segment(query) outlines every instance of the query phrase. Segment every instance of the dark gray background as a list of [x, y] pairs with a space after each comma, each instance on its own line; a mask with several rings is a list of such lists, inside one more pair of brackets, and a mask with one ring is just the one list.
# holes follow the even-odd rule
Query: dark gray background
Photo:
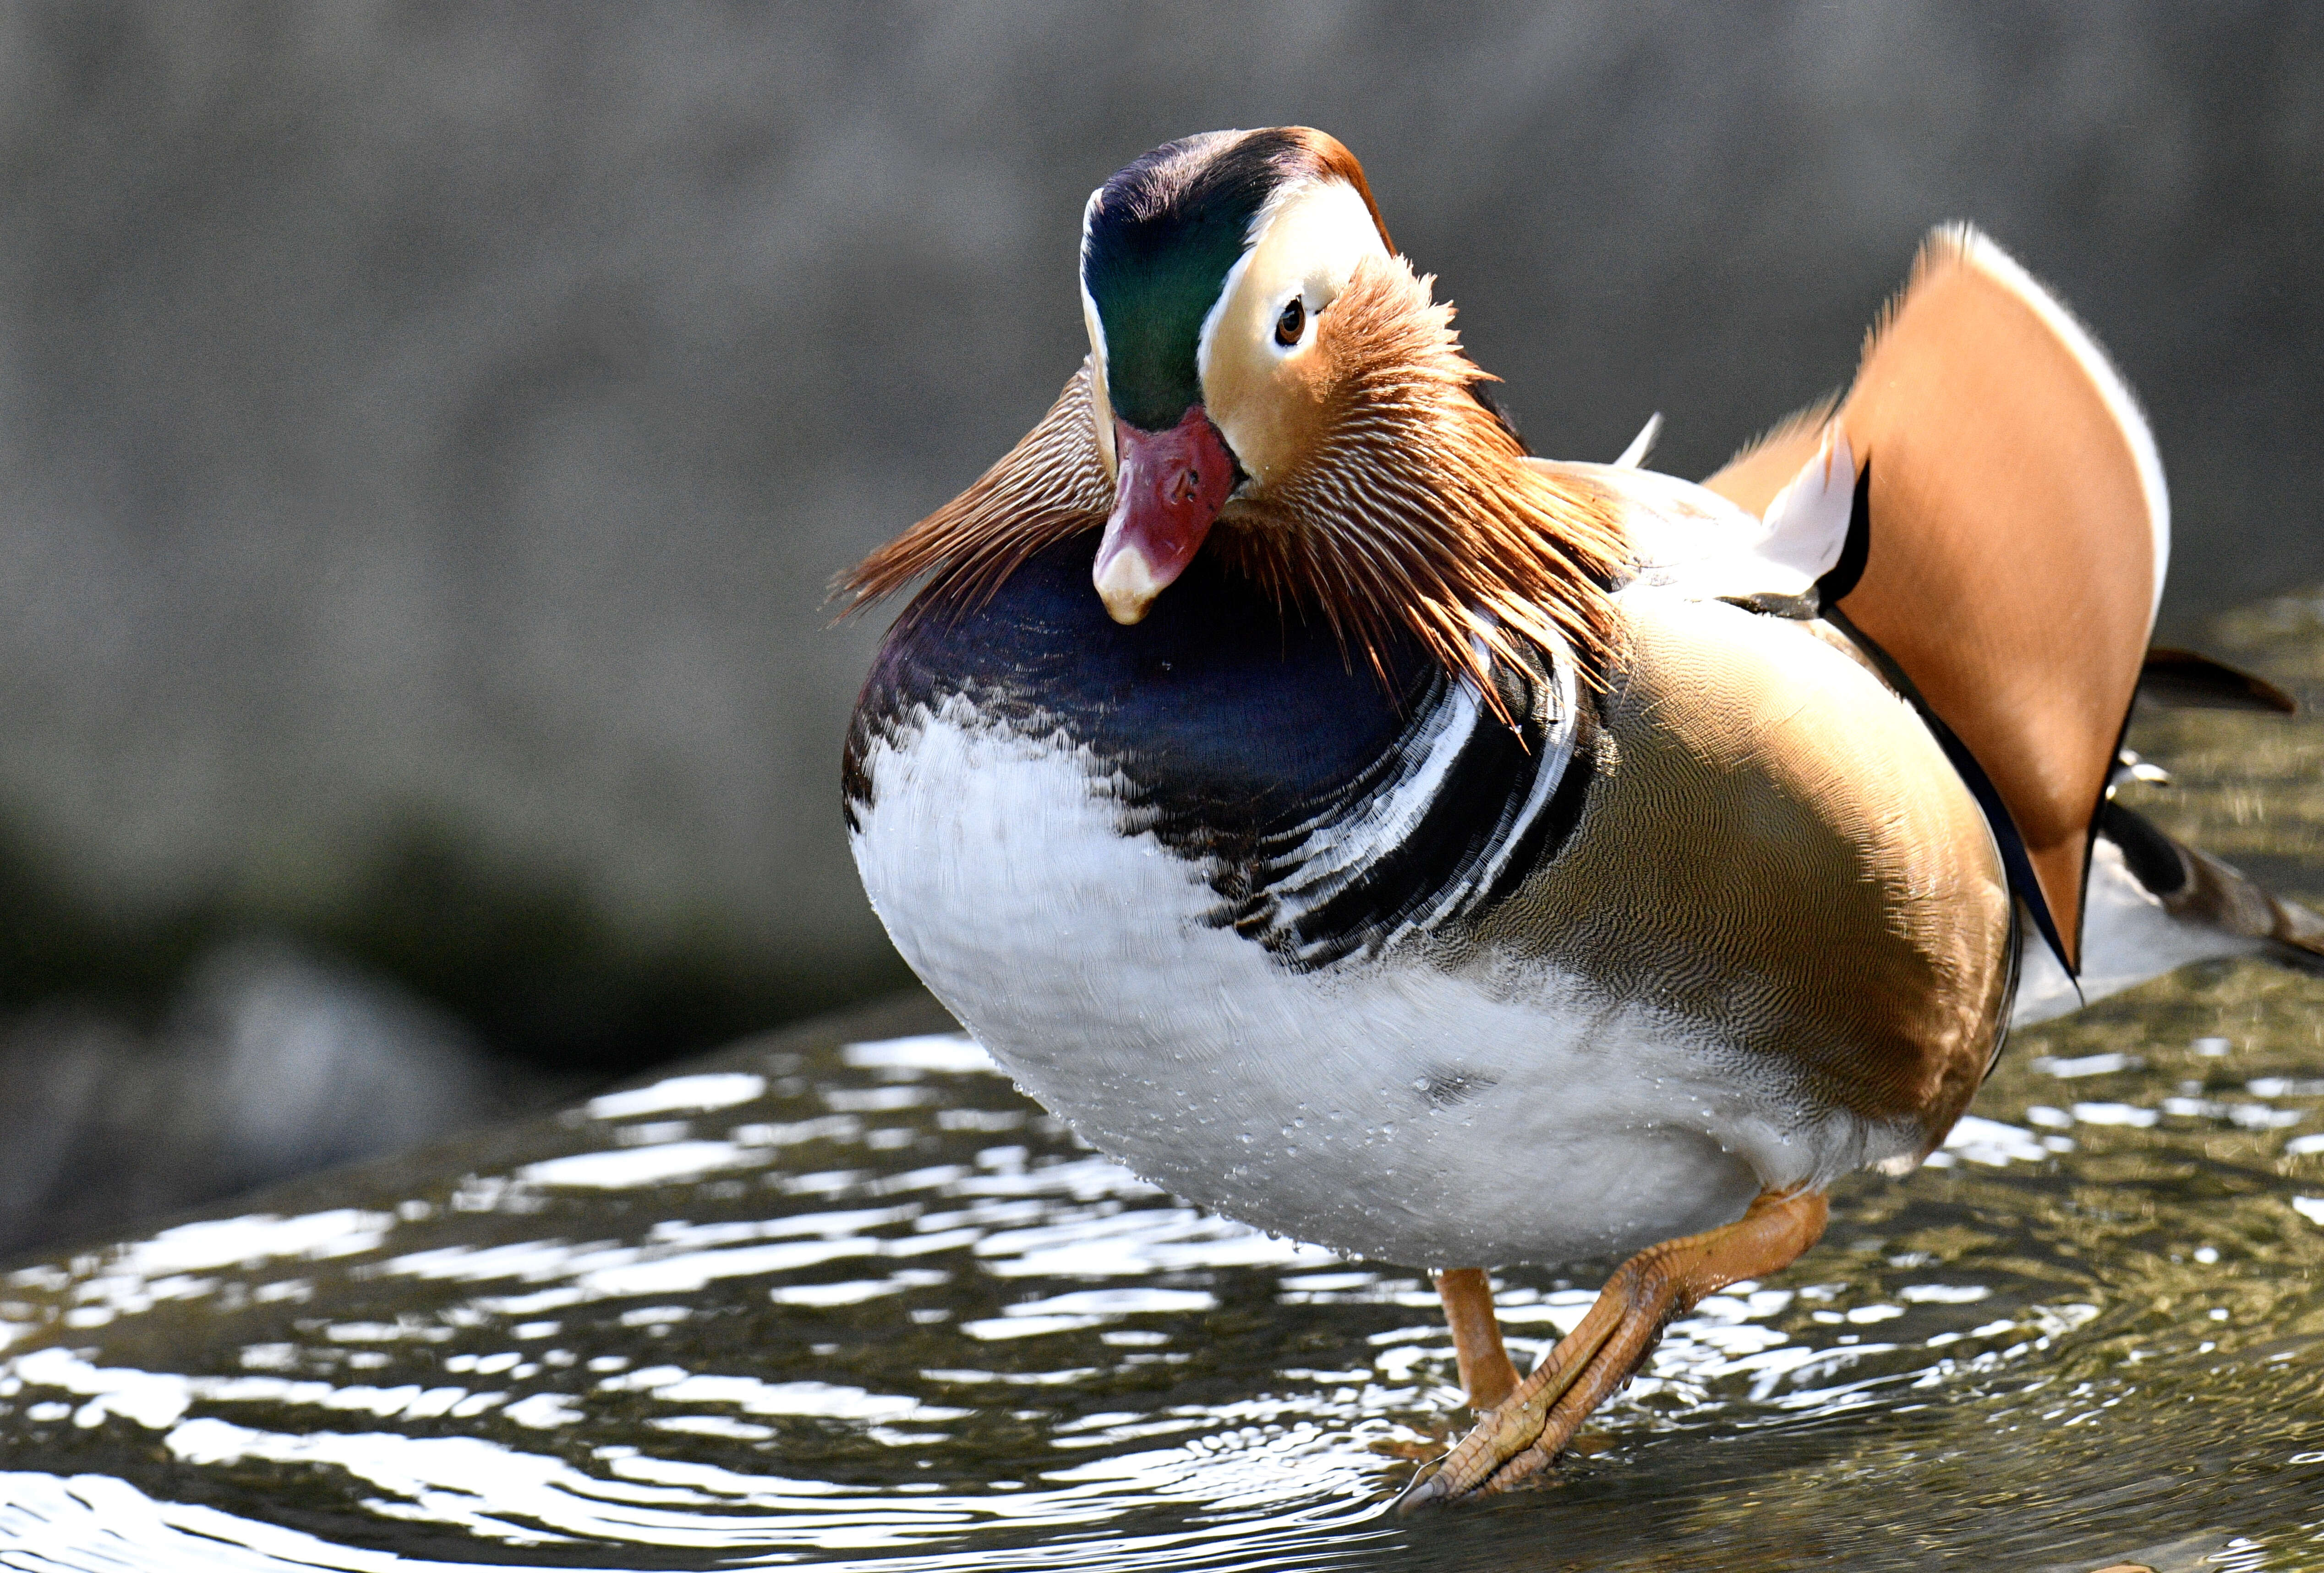
[[[405, 1138], [900, 978], [846, 859], [835, 801], [837, 740], [877, 626], [825, 627], [828, 579], [968, 481], [1034, 420], [1083, 352], [1072, 257], [1089, 189], [1149, 144], [1203, 128], [1304, 122], [1334, 131], [1361, 157], [1399, 245], [1432, 273], [1541, 452], [1607, 458], [1657, 409], [1669, 418], [1660, 467], [1699, 476], [1757, 427], [1846, 379], [1861, 331], [1934, 221], [1981, 223], [2085, 315], [2148, 403], [2172, 485], [2179, 532], [2165, 631], [2323, 570], [2324, 11], [2288, 5], [79, 5], [0, 10], [0, 994], [17, 1013], [0, 1066], [45, 1158], [0, 1174], [0, 1243], [112, 1216], [86, 1205], [124, 1164], [123, 1087], [143, 1087], [133, 1129], [185, 1126], [179, 1178], [137, 1189], [141, 1208]], [[282, 1075], [218, 1071], [237, 999], [330, 998], [333, 977], [377, 1009], [266, 1039]], [[273, 1106], [260, 1125], [346, 1135], [254, 1149], [224, 1087]], [[316, 1075], [318, 1042], [369, 1072]]]

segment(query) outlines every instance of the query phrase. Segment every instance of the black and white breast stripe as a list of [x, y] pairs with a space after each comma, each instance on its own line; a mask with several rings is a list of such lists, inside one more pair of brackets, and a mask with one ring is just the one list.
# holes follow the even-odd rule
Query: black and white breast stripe
[[1069, 541], [1027, 562], [982, 607], [914, 606], [889, 634], [851, 726], [844, 777], [853, 825], [876, 789], [867, 761], [881, 743], [905, 754], [924, 718], [966, 706], [982, 724], [1084, 754], [1093, 789], [1118, 802], [1123, 836], [1149, 833], [1197, 868], [1218, 899], [1206, 920], [1251, 939], [1282, 967], [1305, 973], [1377, 955], [1416, 934], [1482, 915], [1559, 850], [1579, 818], [1593, 768], [1597, 730], [1574, 658], [1563, 649], [1533, 651], [1525, 665], [1496, 665], [1498, 697], [1514, 726], [1415, 646], [1386, 651], [1387, 681], [1356, 665], [1327, 626], [1276, 606], [1246, 580], [1200, 558], [1139, 625], [1112, 625], [1088, 583], [1093, 540]]
[[1538, 865], [1554, 856], [1578, 819], [1592, 768], [1593, 726], [1578, 690], [1573, 662], [1560, 652], [1532, 668], [1502, 673], [1500, 699], [1517, 726], [1490, 714], [1472, 687], [1436, 672], [1405, 733], [1380, 759], [1295, 823], [1258, 837], [1248, 859], [1222, 859], [1211, 880], [1223, 899], [1213, 920], [1257, 941], [1286, 966], [1303, 972], [1389, 948], [1410, 935], [1479, 915], [1501, 901]]

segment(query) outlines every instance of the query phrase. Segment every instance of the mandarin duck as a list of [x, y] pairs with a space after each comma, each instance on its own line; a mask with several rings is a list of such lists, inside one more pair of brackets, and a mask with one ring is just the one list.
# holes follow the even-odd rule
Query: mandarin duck
[[[2324, 948], [2324, 925], [2109, 800], [2169, 552], [2165, 482], [2141, 412], [2089, 332], [1991, 241], [1966, 226], [1937, 230], [1868, 342], [1849, 393], [1787, 420], [1700, 486], [1641, 468], [1645, 440], [1613, 466], [1531, 458], [1421, 275], [1396, 251], [1357, 159], [1329, 134], [1290, 127], [1190, 136], [1138, 158], [1089, 198], [1078, 252], [1089, 356], [1030, 433], [963, 494], [863, 563], [843, 586], [861, 606], [926, 579], [881, 645], [845, 739], [844, 818], [865, 889], [899, 952], [997, 1062], [1090, 1143], [1184, 1198], [1283, 1235], [1434, 1273], [1475, 1428], [1406, 1490], [1406, 1505], [1506, 1489], [1543, 1469], [1646, 1358], [1664, 1324], [1714, 1289], [1784, 1268], [1819, 1239], [1832, 1181], [1864, 1166], [1902, 1175], [1939, 1147], [1997, 1058], [2006, 1031], [2204, 955]], [[1580, 1324], [1520, 1379], [1498, 1333], [1488, 1268], [1627, 1257]], [[2281, 696], [2196, 656], [2157, 655], [2153, 686], [2264, 706]]]

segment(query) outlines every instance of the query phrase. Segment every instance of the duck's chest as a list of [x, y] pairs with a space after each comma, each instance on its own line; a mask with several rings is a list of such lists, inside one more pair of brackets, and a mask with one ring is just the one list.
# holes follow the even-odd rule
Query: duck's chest
[[[1554, 855], [1581, 816], [1591, 777], [1591, 718], [1557, 661], [1508, 679], [1516, 730], [1416, 660], [1401, 683], [1351, 669], [1328, 629], [1304, 627], [1230, 580], [1177, 587], [1148, 623], [1125, 631], [1088, 614], [1086, 551], [1030, 564], [978, 616], [902, 624], [869, 682], [848, 746], [851, 837], [868, 892], [906, 959], [1020, 1082], [1097, 1143], [1185, 1196], [1304, 1237], [1402, 1260], [1499, 1260], [1603, 1250], [1750, 1193], [1739, 1163], [1697, 1137], [1672, 1145], [1665, 1105], [1694, 1079], [1665, 1024], [1598, 1000], [1554, 967], [1444, 966], [1443, 943]], [[1584, 1214], [1541, 1208], [1538, 1178], [1510, 1173], [1504, 1155], [1526, 1148], [1554, 1154], [1596, 1205]], [[1571, 1100], [1541, 1097], [1544, 1079], [1566, 1083]]]
[[890, 635], [851, 726], [845, 765], [848, 821], [873, 900], [890, 926], [927, 927], [933, 948], [1048, 955], [1061, 933], [1112, 932], [1144, 949], [1149, 975], [1210, 948], [1191, 941], [1219, 934], [1229, 970], [1309, 975], [1384, 952], [1415, 933], [1489, 904], [1540, 860], [1545, 840], [1570, 831], [1587, 784], [1587, 725], [1570, 668], [1551, 658], [1507, 674], [1498, 698], [1515, 725], [1411, 651], [1388, 649], [1385, 674], [1359, 669], [1330, 629], [1283, 614], [1246, 583], [1198, 562], [1193, 581], [1135, 628], [1113, 625], [1088, 589], [1086, 543], [1045, 553], [1013, 574], [992, 602], [964, 615], [916, 609]]

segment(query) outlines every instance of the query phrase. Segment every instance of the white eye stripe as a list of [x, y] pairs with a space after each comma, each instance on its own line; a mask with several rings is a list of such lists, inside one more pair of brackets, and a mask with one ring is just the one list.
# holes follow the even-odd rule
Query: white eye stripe
[[[1278, 357], [1313, 341], [1312, 323], [1325, 310], [1363, 255], [1388, 254], [1363, 199], [1347, 182], [1333, 179], [1290, 184], [1271, 196], [1253, 222], [1249, 246], [1226, 275], [1201, 330], [1196, 364], [1206, 376], [1217, 332], [1228, 307], [1259, 258], [1268, 291], [1281, 291], [1261, 328], [1262, 338]], [[1274, 340], [1274, 328], [1285, 305], [1294, 297], [1301, 300], [1308, 326], [1296, 344], [1285, 346]]]
[[1207, 381], [1214, 344], [1223, 318], [1256, 254], [1255, 249], [1246, 249], [1224, 276], [1220, 290], [1200, 328], [1197, 344], [1197, 377]]
[[1108, 347], [1102, 319], [1084, 277], [1079, 281], [1079, 291], [1091, 347], [1092, 398], [1095, 440], [1105, 469], [1110, 477], [1115, 472], [1117, 463], [1111, 398]]
[[[1263, 486], [1288, 470], [1313, 441], [1314, 414], [1326, 367], [1317, 359], [1321, 331], [1314, 325], [1369, 257], [1388, 258], [1387, 249], [1362, 197], [1346, 181], [1326, 179], [1296, 181], [1271, 199], [1253, 229], [1250, 245], [1228, 273], [1204, 325], [1196, 359], [1204, 403], [1214, 424], [1255, 484]], [[1296, 302], [1300, 322], [1287, 343], [1281, 335], [1286, 310]]]

